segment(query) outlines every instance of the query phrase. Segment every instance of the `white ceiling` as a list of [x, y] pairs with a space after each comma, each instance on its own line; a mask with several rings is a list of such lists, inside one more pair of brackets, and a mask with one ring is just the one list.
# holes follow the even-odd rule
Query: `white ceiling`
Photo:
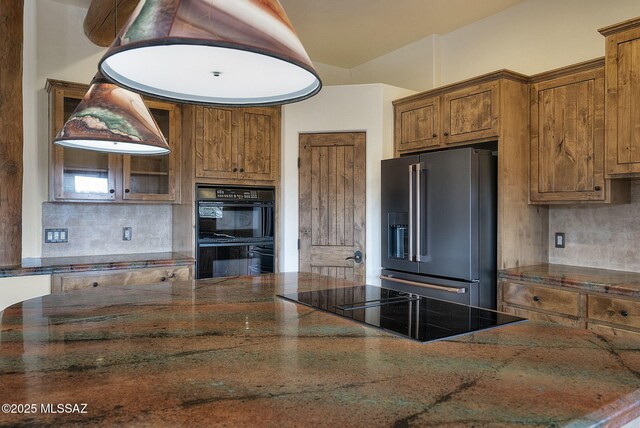
[[[519, 3], [524, 0], [279, 0], [299, 35], [311, 59], [315, 62], [346, 68], [351, 68], [433, 34], [445, 34], [470, 24]], [[87, 8], [92, 0], [54, 0], [59, 2]]]
[[519, 3], [524, 0], [279, 0], [297, 32], [310, 57], [313, 61], [346, 68], [351, 68], [433, 34], [442, 35], [463, 27]]

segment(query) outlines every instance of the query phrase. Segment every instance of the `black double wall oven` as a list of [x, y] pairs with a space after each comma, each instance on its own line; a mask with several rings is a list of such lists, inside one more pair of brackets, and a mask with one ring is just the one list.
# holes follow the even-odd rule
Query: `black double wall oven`
[[245, 275], [255, 275], [274, 272], [274, 242], [275, 192], [274, 188], [196, 186], [196, 233], [197, 279]]

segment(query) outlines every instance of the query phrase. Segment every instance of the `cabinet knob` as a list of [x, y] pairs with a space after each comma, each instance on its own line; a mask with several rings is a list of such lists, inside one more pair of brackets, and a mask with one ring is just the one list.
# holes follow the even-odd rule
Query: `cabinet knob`
[[130, 193], [130, 189], [125, 189], [125, 191], [124, 189], [125, 193]]
[[239, 169], [234, 167], [232, 170], [233, 172], [237, 172], [238, 170]]
[[540, 301], [540, 297], [536, 295], [533, 296], [533, 301], [538, 302]]
[[173, 279], [177, 277], [177, 275], [175, 272], [170, 275], [169, 274], [169, 278]]
[[448, 132], [444, 132], [444, 136], [448, 136], [450, 134]]
[[434, 132], [432, 135], [432, 138], [436, 138], [437, 136], [436, 132], [435, 134]]
[[629, 315], [628, 311], [624, 310], [622, 310], [621, 309], [620, 314], [623, 317], [627, 317]]
[[601, 190], [601, 186], [595, 186], [594, 189], [595, 191], [599, 191]]
[[115, 189], [110, 189], [109, 192], [110, 193], [112, 194], [115, 193]]
[[97, 282], [93, 282], [91, 285], [94, 287], [98, 287], [99, 283]]
[[240, 168], [239, 172], [240, 171], [242, 173], [245, 171], [244, 168]]
[[161, 283], [162, 282], [164, 282], [168, 279], [164, 276], [160, 278]]

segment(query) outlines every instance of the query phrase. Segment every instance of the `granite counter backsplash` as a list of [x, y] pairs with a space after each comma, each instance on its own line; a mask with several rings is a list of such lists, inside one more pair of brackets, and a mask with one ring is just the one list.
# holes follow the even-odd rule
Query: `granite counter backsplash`
[[20, 265], [6, 266], [0, 266], [0, 278], [5, 277], [54, 274], [61, 273], [106, 270], [136, 269], [140, 268], [153, 267], [179, 266], [192, 265], [194, 261], [193, 257], [179, 253], [167, 252], [153, 253], [121, 254], [93, 256], [63, 257], [31, 258], [24, 259]]
[[498, 279], [517, 280], [569, 288], [583, 291], [605, 293], [630, 297], [640, 297], [640, 273], [565, 265], [555, 264], [542, 264], [531, 266], [527, 266], [502, 270], [498, 272]]

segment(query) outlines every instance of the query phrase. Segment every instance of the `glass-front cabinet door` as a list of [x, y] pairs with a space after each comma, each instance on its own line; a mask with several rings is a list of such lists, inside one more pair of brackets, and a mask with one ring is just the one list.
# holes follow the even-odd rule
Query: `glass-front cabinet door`
[[[50, 190], [54, 199], [77, 200], [116, 200], [116, 183], [117, 155], [52, 145]], [[71, 86], [64, 88], [52, 88], [50, 102], [51, 140], [56, 135], [73, 112], [86, 92], [84, 85]]]
[[179, 202], [179, 192], [178, 187], [181, 132], [181, 108], [179, 104], [154, 100], [144, 100], [171, 148], [171, 153], [167, 155], [147, 156], [135, 156], [103, 153], [89, 150], [68, 148], [54, 145], [51, 142], [68, 119], [88, 90], [88, 85], [52, 80], [48, 80], [50, 129], [50, 199], [58, 201], [118, 201]]
[[180, 109], [178, 105], [171, 103], [145, 100], [145, 103], [149, 108], [161, 131], [167, 140], [171, 151], [170, 155], [136, 156], [123, 155], [123, 199], [133, 200], [176, 201], [176, 161], [180, 147], [176, 144], [177, 138], [180, 134]]

